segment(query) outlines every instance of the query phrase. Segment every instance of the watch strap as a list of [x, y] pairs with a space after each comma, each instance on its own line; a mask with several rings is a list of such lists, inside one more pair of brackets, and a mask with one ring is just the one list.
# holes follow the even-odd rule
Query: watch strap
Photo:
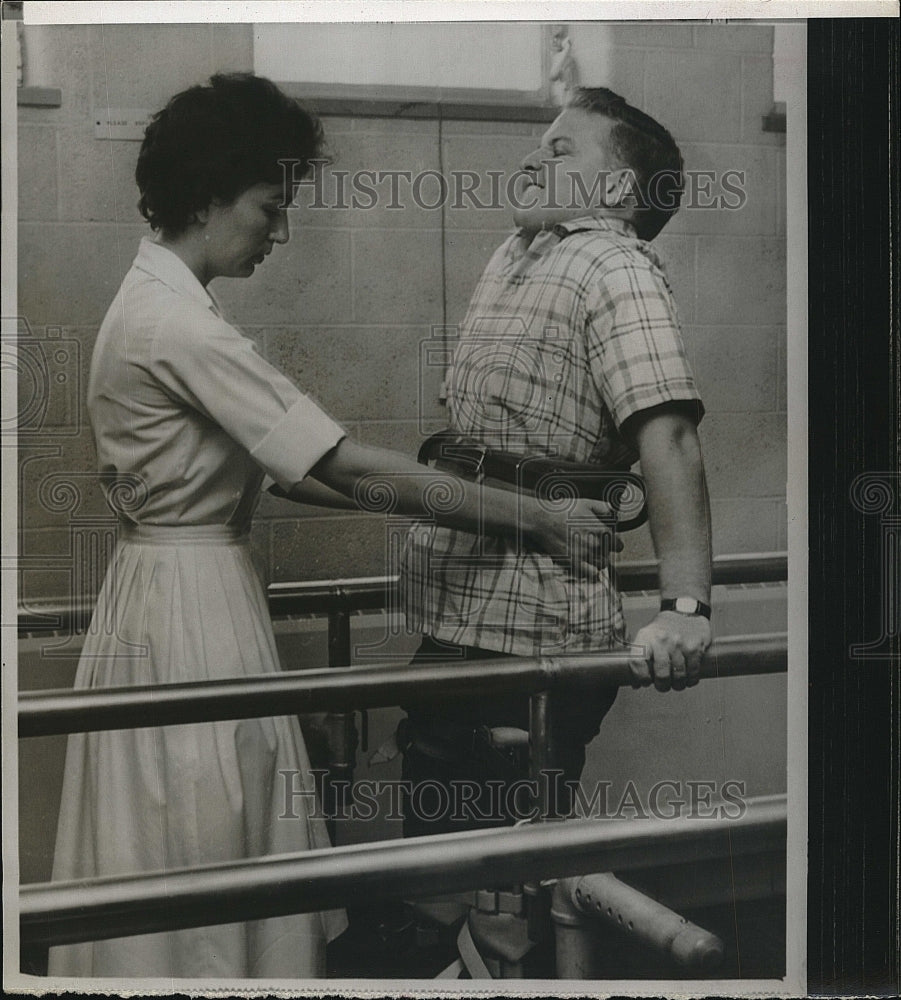
[[702, 616], [709, 620], [711, 616], [711, 609], [709, 605], [692, 597], [681, 597], [677, 598], [666, 598], [661, 600], [660, 607], [660, 611], [674, 611], [680, 614]]

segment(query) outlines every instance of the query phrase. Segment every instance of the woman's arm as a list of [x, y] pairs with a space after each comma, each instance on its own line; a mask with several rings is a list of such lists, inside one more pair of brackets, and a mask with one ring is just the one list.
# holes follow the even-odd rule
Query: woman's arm
[[359, 509], [352, 499], [330, 488], [309, 476], [296, 484], [287, 492], [277, 484], [272, 484], [268, 489], [269, 493], [279, 498], [316, 506], [340, 509], [355, 510]]
[[[310, 476], [344, 497], [351, 498], [359, 509], [433, 518], [441, 525], [480, 534], [520, 537], [529, 544], [556, 557], [565, 557], [579, 569], [591, 570], [606, 563], [610, 550], [619, 551], [623, 546], [611, 530], [609, 506], [600, 501], [579, 500], [567, 513], [551, 510], [528, 495], [478, 485], [443, 472], [437, 472], [398, 452], [360, 444], [345, 437], [310, 470]], [[579, 552], [574, 551], [574, 528], [578, 528]]]

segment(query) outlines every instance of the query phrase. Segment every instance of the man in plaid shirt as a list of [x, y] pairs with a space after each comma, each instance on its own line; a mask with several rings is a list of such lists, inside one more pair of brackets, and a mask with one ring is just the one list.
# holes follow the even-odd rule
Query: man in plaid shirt
[[[660, 613], [634, 636], [633, 683], [679, 690], [697, 683], [701, 659], [711, 640], [709, 503], [696, 426], [704, 412], [684, 353], [676, 307], [659, 258], [649, 243], [679, 206], [683, 161], [674, 140], [664, 128], [609, 90], [581, 90], [543, 136], [541, 146], [522, 163], [529, 180], [513, 216], [518, 229], [493, 255], [474, 293], [446, 381], [451, 429], [498, 452], [550, 456], [622, 471], [640, 459], [654, 545], [659, 561]], [[410, 531], [399, 586], [409, 627], [426, 634], [415, 662], [452, 657], [528, 656], [627, 648], [620, 598], [607, 569], [589, 577], [513, 543], [423, 524]], [[405, 778], [411, 782], [474, 783], [481, 790], [463, 814], [428, 819], [408, 801], [406, 835], [497, 824], [515, 817], [514, 805], [486, 792], [486, 782], [508, 783], [522, 776], [522, 761], [490, 737], [528, 727], [528, 699], [519, 696], [412, 708], [400, 731]], [[558, 761], [568, 779], [577, 779], [584, 763], [584, 750], [614, 700], [616, 689], [577, 690], [553, 699]]]

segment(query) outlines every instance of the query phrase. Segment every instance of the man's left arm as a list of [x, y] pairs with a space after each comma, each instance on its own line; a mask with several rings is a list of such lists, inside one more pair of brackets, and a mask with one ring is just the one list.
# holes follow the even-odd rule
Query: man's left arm
[[[681, 407], [665, 404], [634, 415], [629, 430], [638, 447], [646, 489], [650, 528], [659, 566], [660, 598], [691, 597], [709, 606], [710, 598], [711, 551], [709, 504], [704, 467], [695, 422]], [[635, 658], [630, 665], [636, 685], [654, 683], [658, 690], [680, 689], [698, 683], [701, 660], [712, 639], [711, 624], [702, 614], [690, 615], [674, 611], [661, 611], [637, 633], [633, 644], [642, 647], [645, 658]]]

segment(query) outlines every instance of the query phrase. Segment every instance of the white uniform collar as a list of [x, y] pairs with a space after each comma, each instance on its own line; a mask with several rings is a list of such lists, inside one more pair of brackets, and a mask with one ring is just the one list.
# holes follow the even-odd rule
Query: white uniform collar
[[212, 310], [216, 315], [220, 315], [216, 301], [177, 254], [155, 242], [152, 238], [145, 236], [141, 240], [134, 266], [158, 279], [178, 294], [186, 296]]

